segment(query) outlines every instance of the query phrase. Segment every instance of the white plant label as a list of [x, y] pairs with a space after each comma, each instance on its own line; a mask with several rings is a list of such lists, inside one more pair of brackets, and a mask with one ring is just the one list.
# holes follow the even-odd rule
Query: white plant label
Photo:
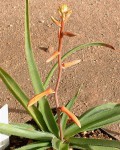
[[[7, 104], [3, 106], [0, 110], [0, 123], [4, 123], [8, 124], [8, 105]], [[4, 150], [9, 144], [9, 136], [2, 134], [0, 134], [0, 150]]]

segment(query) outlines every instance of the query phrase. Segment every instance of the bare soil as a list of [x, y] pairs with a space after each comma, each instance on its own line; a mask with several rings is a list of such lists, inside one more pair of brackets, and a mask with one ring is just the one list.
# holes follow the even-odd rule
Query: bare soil
[[[83, 49], [77, 53], [73, 55], [68, 59], [66, 61], [78, 59], [81, 59], [81, 63], [71, 68], [64, 70], [62, 78], [59, 93], [59, 97], [61, 105], [62, 105], [69, 101], [76, 92], [82, 82], [84, 86], [78, 99], [74, 106], [73, 111], [78, 116], [87, 110], [91, 107], [101, 104], [111, 102], [115, 102], [120, 103], [120, 10], [120, 0], [68, 0], [49, 0], [31, 0], [30, 3], [31, 34], [32, 44], [37, 64], [43, 80], [44, 81], [47, 74], [49, 70], [50, 70], [54, 63], [46, 64], [46, 59], [50, 56], [50, 52], [43, 51], [50, 46], [57, 50], [57, 28], [52, 22], [50, 18], [51, 16], [58, 17], [57, 9], [59, 5], [63, 3], [67, 3], [69, 7], [74, 11], [70, 18], [66, 26], [66, 30], [78, 34], [78, 37], [68, 38], [66, 37], [64, 41], [63, 53], [80, 44], [99, 41], [111, 44], [115, 47], [115, 51], [102, 47], [94, 47]], [[24, 0], [2, 0], [0, 3], [0, 66], [8, 72], [19, 84], [24, 91], [28, 94], [29, 98], [34, 97], [34, 92], [29, 78], [25, 55], [24, 48]], [[9, 108], [9, 122], [24, 122], [29, 121], [30, 117], [10, 93], [6, 88], [2, 81], [0, 81], [0, 107], [1, 107], [8, 102]], [[114, 134], [116, 138], [120, 139], [120, 123], [107, 127], [107, 129]], [[50, 97], [50, 101], [51, 107], [55, 107], [54, 98]], [[55, 83], [55, 77], [53, 78], [50, 85], [54, 87]], [[55, 72], [54, 77], [57, 75]]]

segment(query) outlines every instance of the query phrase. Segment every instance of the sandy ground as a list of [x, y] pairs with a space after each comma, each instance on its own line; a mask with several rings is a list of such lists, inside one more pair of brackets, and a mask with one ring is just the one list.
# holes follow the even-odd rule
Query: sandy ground
[[[74, 106], [73, 111], [77, 115], [79, 115], [87, 110], [91, 107], [101, 104], [111, 102], [115, 102], [120, 103], [120, 10], [120, 0], [68, 0], [61, 0], [57, 1], [53, 0], [30, 0], [30, 6], [31, 14], [30, 12], [31, 22], [31, 31], [32, 45], [34, 52], [37, 64], [43, 80], [44, 81], [47, 74], [50, 69], [54, 63], [47, 64], [45, 63], [46, 59], [50, 56], [50, 52], [45, 52], [41, 47], [47, 48], [51, 45], [55, 50], [57, 47], [57, 27], [51, 22], [50, 16], [58, 17], [57, 10], [58, 6], [63, 3], [67, 3], [69, 7], [74, 11], [66, 26], [66, 30], [72, 32], [80, 34], [77, 37], [69, 38], [66, 37], [64, 40], [63, 53], [78, 45], [83, 43], [94, 42], [98, 41], [108, 43], [114, 46], [116, 50], [114, 51], [108, 48], [100, 47], [95, 47], [84, 49], [73, 55], [67, 60], [81, 59], [81, 63], [78, 65], [64, 71], [62, 78], [59, 92], [59, 96], [61, 105], [69, 101], [76, 92], [81, 83], [84, 83], [84, 86], [78, 99]], [[34, 94], [34, 92], [29, 78], [24, 49], [24, 0], [1, 0], [0, 5], [0, 66], [4, 69], [18, 82], [21, 87], [27, 94], [31, 98]], [[0, 107], [8, 102], [9, 108], [9, 122], [25, 122], [30, 118], [25, 111], [10, 93], [6, 88], [2, 81], [0, 81]], [[109, 126], [109, 129], [115, 132], [116, 137], [120, 139], [120, 124]], [[56, 73], [55, 73], [51, 83], [51, 87], [55, 85], [55, 81]], [[50, 101], [51, 106], [54, 107], [54, 100], [51, 96]]]

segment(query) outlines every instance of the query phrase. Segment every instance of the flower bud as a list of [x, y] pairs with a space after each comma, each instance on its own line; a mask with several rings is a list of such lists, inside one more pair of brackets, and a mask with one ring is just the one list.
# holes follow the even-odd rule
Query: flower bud
[[51, 16], [52, 21], [58, 26], [61, 27], [61, 23], [53, 17]]
[[66, 13], [68, 10], [68, 8], [66, 4], [61, 5], [59, 8], [59, 12], [60, 10], [61, 14]]
[[65, 4], [63, 4], [63, 5], [59, 7], [58, 11], [64, 22], [65, 21], [70, 17], [70, 16], [72, 12], [73, 11], [69, 10], [67, 5]]

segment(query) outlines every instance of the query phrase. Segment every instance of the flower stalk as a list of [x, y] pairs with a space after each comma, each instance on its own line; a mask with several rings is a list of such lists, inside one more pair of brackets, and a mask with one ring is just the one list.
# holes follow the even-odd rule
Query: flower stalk
[[62, 46], [64, 34], [64, 28], [65, 22], [69, 17], [71, 13], [71, 10], [68, 9], [67, 4], [66, 6], [65, 4], [61, 6], [58, 11], [59, 11], [60, 17], [61, 17], [60, 24], [60, 25], [58, 24], [59, 22], [52, 18], [53, 22], [60, 27], [58, 33], [58, 42], [59, 40], [58, 47], [58, 51], [59, 55], [57, 56], [58, 58], [58, 76], [55, 88], [55, 97], [56, 107], [58, 119], [58, 123], [60, 134], [60, 138], [63, 142], [63, 133], [61, 123], [60, 109], [58, 108], [60, 107], [59, 104], [58, 91], [60, 83], [62, 72], [62, 68], [63, 70], [62, 65], [61, 57], [62, 53]]
[[58, 59], [58, 76], [56, 85], [55, 90], [55, 98], [57, 111], [58, 119], [58, 123], [60, 131], [60, 139], [63, 140], [63, 135], [61, 123], [61, 119], [59, 107], [58, 92], [58, 90], [60, 83], [62, 71], [62, 67], [61, 56], [62, 47], [63, 37], [64, 26], [64, 22], [62, 19], [61, 24], [61, 25], [58, 38], [59, 38], [58, 51], [59, 52]]

